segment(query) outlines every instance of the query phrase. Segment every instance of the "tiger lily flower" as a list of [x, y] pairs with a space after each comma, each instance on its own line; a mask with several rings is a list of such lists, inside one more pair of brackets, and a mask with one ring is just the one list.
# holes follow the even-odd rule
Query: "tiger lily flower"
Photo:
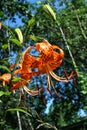
[[[31, 67], [33, 63], [35, 63], [36, 60], [34, 56], [32, 56], [29, 54], [30, 50], [34, 48], [35, 47], [31, 46], [30, 47], [29, 46], [23, 54], [22, 59], [22, 70], [26, 71], [24, 72], [29, 72], [29, 70]], [[26, 69], [25, 70], [25, 68], [26, 68]]]
[[31, 90], [26, 86], [30, 81], [32, 77], [32, 76], [36, 76], [36, 72], [32, 72], [30, 69], [33, 63], [35, 63], [35, 61], [36, 61], [34, 56], [29, 55], [29, 51], [34, 47], [28, 47], [24, 53], [23, 53], [21, 65], [20, 63], [19, 66], [20, 68], [14, 71], [14, 75], [19, 74], [20, 74], [20, 77], [24, 80], [20, 80], [16, 82], [14, 82], [13, 81], [12, 86], [11, 90], [13, 91], [18, 89], [21, 88], [24, 90], [30, 95], [34, 96], [39, 94], [43, 89], [42, 86], [40, 89], [36, 90]]
[[48, 85], [47, 89], [50, 93], [51, 94], [50, 88], [51, 90], [50, 86], [52, 86], [54, 90], [58, 97], [59, 97], [59, 96], [52, 82], [51, 77], [52, 76], [55, 80], [63, 82], [68, 82], [72, 77], [73, 79], [74, 72], [70, 72], [72, 73], [68, 76], [68, 75], [65, 77], [61, 77], [56, 75], [53, 71], [54, 70], [60, 66], [64, 57], [64, 53], [62, 49], [57, 46], [53, 45], [52, 45], [48, 42], [44, 40], [43, 42], [39, 43], [36, 44], [36, 48], [38, 52], [39, 51], [41, 54], [40, 53], [41, 57], [37, 58], [38, 62], [38, 73], [40, 74], [44, 74], [46, 73], [47, 75]]
[[58, 81], [65, 82], [66, 82], [71, 78], [73, 73], [71, 73], [69, 77], [68, 75], [67, 78], [57, 76], [53, 71], [54, 70], [60, 66], [64, 57], [64, 53], [62, 49], [57, 46], [53, 45], [53, 46], [48, 42], [44, 40], [43, 42], [39, 43], [36, 44], [36, 49], [41, 53], [41, 57], [37, 58], [38, 64], [38, 73], [41, 74], [45, 73], [52, 76], [52, 77]]
[[41, 89], [35, 90], [31, 90], [25, 85], [28, 85], [33, 75], [33, 73], [32, 72], [28, 72], [26, 73], [21, 69], [15, 72], [17, 73], [14, 74], [20, 73], [21, 75], [21, 79], [23, 79], [16, 82], [12, 82], [12, 85], [11, 90], [14, 91], [20, 88], [21, 88], [27, 93], [32, 96], [36, 96], [37, 95], [42, 91], [43, 91], [43, 87], [39, 88]]
[[[47, 82], [48, 80], [47, 87], [48, 85], [47, 89], [50, 93], [51, 94], [50, 88], [51, 90], [50, 86], [52, 86], [54, 90], [58, 97], [59, 95], [57, 93], [57, 92], [52, 82], [51, 78], [52, 76], [55, 80], [63, 82], [68, 82], [72, 77], [73, 79], [73, 77], [75, 73], [73, 72], [72, 71], [70, 75], [65, 74], [67, 75], [64, 78], [63, 76], [61, 77], [56, 75], [53, 71], [54, 70], [60, 66], [62, 62], [64, 57], [64, 53], [62, 49], [60, 47], [53, 45], [51, 45], [48, 41], [44, 40], [40, 43], [36, 43], [36, 47], [32, 46], [28, 47], [25, 51], [22, 56], [22, 60], [20, 64], [16, 64], [21, 68], [15, 70], [13, 74], [14, 78], [15, 78], [17, 74], [20, 74], [20, 78], [22, 79], [14, 82], [12, 82], [12, 86], [11, 90], [13, 91], [18, 89], [21, 88], [27, 92], [29, 94], [33, 96], [37, 95], [43, 90], [42, 86], [39, 90], [31, 90], [25, 85], [28, 85], [32, 77], [32, 76], [36, 76], [42, 74], [47, 74]], [[10, 83], [11, 78], [11, 74], [2, 74], [4, 75], [0, 76], [0, 80], [4, 81], [3, 82], [3, 85], [7, 84], [5, 83]], [[29, 53], [33, 48], [37, 50], [40, 54], [36, 57], [37, 56], [33, 56], [30, 54]], [[36, 67], [37, 71], [33, 71], [31, 70], [35, 69]], [[14, 66], [13, 64], [10, 68], [12, 69]]]
[[3, 81], [3, 85], [4, 87], [6, 83], [10, 83], [11, 78], [11, 74], [7, 73], [3, 74], [1, 77], [0, 75], [0, 81], [1, 79]]
[[28, 81], [27, 81], [23, 79], [24, 80], [16, 81], [18, 82], [13, 82], [12, 85], [11, 90], [14, 91], [20, 88], [22, 88], [22, 90], [23, 90], [28, 94], [32, 96], [34, 96], [39, 95], [42, 90], [43, 92], [43, 87], [39, 88], [41, 89], [35, 90], [30, 90], [26, 85], [30, 82]]
[[[49, 72], [54, 70], [60, 66], [62, 62], [64, 55], [64, 53], [62, 49], [61, 49], [57, 46], [52, 46], [51, 44], [44, 40], [43, 42], [39, 43], [36, 44], [36, 49], [41, 53], [41, 57], [37, 59], [38, 61], [38, 69], [39, 73], [49, 73]], [[60, 51], [59, 52], [59, 53], [55, 51], [56, 50]]]

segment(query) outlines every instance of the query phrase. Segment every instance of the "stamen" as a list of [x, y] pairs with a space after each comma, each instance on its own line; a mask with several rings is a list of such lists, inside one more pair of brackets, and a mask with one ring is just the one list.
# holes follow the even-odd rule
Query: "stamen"
[[48, 73], [47, 78], [48, 82], [47, 83], [47, 87], [48, 85], [47, 89], [51, 96], [52, 96], [51, 87], [50, 89], [51, 84], [50, 80], [51, 82], [50, 77]]
[[51, 96], [53, 96], [51, 90], [50, 91], [49, 87], [48, 85], [47, 89]]
[[59, 99], [61, 98], [58, 93], [54, 86], [53, 82], [52, 81], [51, 79], [51, 85], [54, 90], [56, 94]]
[[43, 90], [43, 88], [41, 88], [38, 90], [31, 90], [26, 87], [28, 86], [23, 86], [23, 88], [29, 95], [34, 96], [38, 95], [39, 92]]
[[64, 74], [65, 74], [67, 81], [68, 79], [68, 75], [66, 71], [67, 70], [64, 70]]
[[55, 80], [63, 82], [67, 82], [69, 81], [65, 78], [57, 76], [53, 71], [48, 72], [50, 73], [50, 74]]
[[74, 74], [72, 70], [71, 74], [67, 77], [69, 79], [67, 80], [66, 78], [57, 76], [53, 71], [48, 72], [50, 73], [50, 74], [55, 80], [63, 82], [67, 82], [72, 78]]
[[57, 92], [51, 79], [50, 75], [48, 73], [48, 85], [47, 89], [49, 92], [51, 96], [53, 96], [51, 91], [50, 87], [51, 85], [54, 90], [58, 98], [60, 98], [60, 97]]

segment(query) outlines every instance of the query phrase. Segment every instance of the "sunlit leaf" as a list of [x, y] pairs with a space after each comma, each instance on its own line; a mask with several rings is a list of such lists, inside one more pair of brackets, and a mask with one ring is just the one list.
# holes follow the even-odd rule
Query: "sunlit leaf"
[[0, 100], [0, 103], [2, 103], [2, 100]]
[[9, 96], [10, 94], [10, 92], [6, 92], [0, 91], [0, 97], [4, 95]]
[[31, 35], [28, 37], [36, 42], [37, 40], [37, 38], [33, 35]]
[[87, 95], [87, 91], [83, 91], [85, 90], [81, 91], [81, 93], [85, 95], [86, 93]]
[[7, 96], [10, 96], [11, 92], [7, 91], [9, 92], [5, 92], [3, 93]]
[[31, 114], [27, 112], [27, 111], [20, 108], [10, 108], [6, 110], [6, 112], [11, 111], [18, 111], [23, 113], [29, 116], [31, 116]]
[[0, 91], [0, 97], [5, 94], [4, 93], [3, 91]]
[[5, 123], [3, 120], [1, 123], [0, 121], [0, 125], [4, 125]]
[[35, 21], [35, 18], [34, 17], [32, 18], [31, 19], [28, 23], [28, 27], [29, 25], [30, 27], [34, 25]]
[[41, 5], [43, 3], [41, 1], [37, 1], [36, 4]]
[[21, 46], [21, 42], [16, 39], [8, 39], [18, 46]]
[[56, 15], [53, 10], [50, 6], [49, 4], [45, 4], [44, 6], [43, 4], [43, 9], [47, 14], [53, 18], [53, 20], [56, 20]]
[[45, 39], [42, 37], [37, 36], [33, 35], [29, 35], [29, 36], [26, 37], [30, 39], [31, 39], [36, 42], [38, 41], [39, 42]]
[[15, 77], [12, 81], [12, 82], [16, 82], [20, 80], [24, 80], [23, 79], [19, 77]]
[[23, 36], [21, 30], [18, 28], [16, 28], [15, 30], [16, 34], [17, 32], [18, 38], [21, 44], [23, 43]]
[[3, 46], [2, 44], [2, 49], [4, 49], [4, 50], [8, 48], [8, 44], [4, 44]]

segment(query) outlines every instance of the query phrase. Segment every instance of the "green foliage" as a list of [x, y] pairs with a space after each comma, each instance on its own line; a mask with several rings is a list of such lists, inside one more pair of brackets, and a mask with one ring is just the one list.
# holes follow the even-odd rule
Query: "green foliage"
[[56, 16], [54, 12], [51, 8], [50, 5], [46, 4], [44, 6], [43, 4], [43, 9], [55, 22], [56, 20]]
[[21, 44], [23, 43], [23, 36], [21, 30], [18, 28], [16, 28], [15, 30], [16, 34], [17, 32], [18, 38]]
[[[26, 1], [25, 2], [21, 1], [14, 0], [10, 2], [6, 0], [1, 1], [0, 8], [1, 9], [0, 14], [0, 20], [3, 24], [1, 29], [0, 38], [0, 77], [4, 73], [13, 73], [14, 70], [9, 70], [8, 64], [13, 63], [13, 59], [12, 55], [16, 54], [17, 56], [15, 60], [15, 64], [19, 63], [19, 59], [21, 59], [21, 54], [24, 49], [30, 45], [33, 45], [40, 40], [46, 39], [52, 44], [58, 45], [64, 50], [65, 56], [61, 67], [54, 71], [59, 75], [64, 75], [63, 70], [66, 70], [68, 74], [75, 68], [78, 74], [78, 79], [75, 74], [74, 83], [72, 79], [72, 81], [65, 83], [56, 82], [52, 79], [55, 87], [61, 97], [59, 98], [56, 96], [53, 90], [52, 91], [53, 94], [52, 97], [46, 92], [42, 93], [40, 96], [32, 97], [26, 94], [22, 95], [19, 90], [14, 93], [10, 90], [12, 83], [23, 79], [19, 78], [15, 78], [11, 79], [11, 83], [3, 87], [1, 80], [0, 83], [0, 130], [7, 129], [19, 129], [18, 118], [19, 118], [22, 122], [21, 127], [24, 129], [30, 128], [30, 130], [36, 129], [36, 127], [40, 129], [40, 127], [43, 128], [48, 129], [49, 127], [56, 130], [62, 127], [62, 126], [66, 126], [78, 121], [82, 119], [78, 113], [81, 109], [85, 111], [85, 115], [87, 116], [87, 58], [87, 43], [86, 45], [87, 39], [87, 3], [82, 0], [76, 0], [78, 1], [73, 0], [69, 1], [65, 0], [59, 3], [61, 8], [57, 7], [58, 2], [54, 0], [41, 2], [39, 1], [33, 4]], [[29, 85], [30, 88], [34, 88], [40, 86], [46, 86], [46, 80], [45, 75], [42, 80], [41, 77], [37, 77], [36, 79], [31, 81]], [[18, 16], [20, 20], [21, 18], [22, 23], [15, 28], [11, 27], [8, 22], [9, 20], [14, 23], [16, 23], [16, 17], [14, 16]], [[53, 98], [53, 102], [51, 105], [47, 115], [44, 112], [46, 108], [47, 103], [51, 98]], [[5, 21], [6, 20], [8, 24], [4, 25]], [[15, 113], [19, 112], [20, 114], [19, 116]], [[51, 127], [55, 125], [57, 127]], [[10, 58], [10, 63], [9, 61]], [[51, 123], [49, 124], [46, 123]]]
[[0, 69], [2, 69], [8, 72], [10, 72], [10, 69], [7, 67], [3, 65], [0, 65]]
[[21, 46], [21, 42], [19, 40], [15, 39], [9, 39], [9, 41], [11, 41], [18, 46]]
[[0, 97], [4, 95], [9, 96], [10, 96], [10, 92], [6, 92], [0, 91]]
[[22, 109], [18, 108], [10, 108], [6, 110], [6, 113], [10, 111], [14, 112], [12, 111], [18, 111], [23, 113], [29, 116], [31, 116], [31, 114], [30, 114], [26, 111]]

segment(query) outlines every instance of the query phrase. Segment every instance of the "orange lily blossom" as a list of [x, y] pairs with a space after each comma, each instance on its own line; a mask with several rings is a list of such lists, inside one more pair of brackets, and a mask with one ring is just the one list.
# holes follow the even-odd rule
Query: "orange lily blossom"
[[[67, 82], [71, 77], [72, 79], [73, 72], [71, 72], [70, 76], [68, 76], [64, 78], [65, 77], [60, 77], [56, 75], [53, 71], [54, 70], [60, 66], [64, 57], [64, 53], [62, 49], [57, 46], [53, 45], [53, 46], [48, 42], [44, 40], [43, 42], [39, 43], [36, 44], [36, 49], [41, 53], [41, 57], [39, 58], [37, 58], [38, 64], [38, 73], [41, 74], [45, 73], [50, 75], [55, 79], [62, 82]], [[56, 51], [57, 49], [58, 51], [58, 52]]]
[[[58, 81], [65, 82], [66, 82], [70, 79], [73, 78], [74, 72], [70, 72], [72, 73], [68, 76], [66, 77], [60, 77], [56, 75], [53, 71], [54, 70], [60, 66], [64, 57], [64, 53], [62, 49], [57, 46], [53, 45], [53, 46], [47, 41], [44, 40], [43, 42], [39, 43], [36, 44], [36, 49], [41, 53], [41, 57], [37, 59], [39, 63], [38, 64], [38, 73], [41, 74], [46, 73], [47, 75], [48, 85], [47, 89], [50, 93], [51, 95], [50, 86], [52, 86], [54, 90], [58, 97], [60, 96], [58, 95], [56, 90], [52, 82], [51, 77], [51, 76]], [[57, 50], [59, 51], [56, 51]]]
[[21, 88], [27, 93], [30, 95], [34, 96], [37, 95], [42, 91], [43, 91], [43, 87], [39, 88], [41, 89], [35, 90], [31, 90], [26, 86], [30, 81], [33, 75], [33, 73], [28, 71], [29, 72], [23, 71], [21, 68], [21, 72], [19, 69], [18, 73], [16, 70], [16, 74], [19, 73], [21, 74], [21, 79], [23, 79], [16, 82], [13, 82], [12, 85], [11, 90], [13, 91], [18, 89]]
[[22, 58], [22, 62], [23, 63], [19, 64], [20, 68], [14, 71], [15, 76], [16, 74], [20, 74], [20, 77], [24, 80], [17, 81], [19, 82], [14, 82], [13, 81], [11, 90], [13, 91], [19, 89], [17, 88], [22, 88], [29, 94], [33, 96], [38, 95], [40, 92], [41, 91], [43, 90], [43, 87], [39, 88], [41, 89], [36, 90], [32, 90], [28, 89], [26, 85], [31, 81], [29, 80], [33, 77], [31, 76], [36, 76], [36, 72], [32, 72], [30, 69], [30, 68], [34, 62], [35, 60], [36, 59], [32, 56], [28, 54], [30, 53], [27, 53], [34, 47], [28, 47], [24, 53], [23, 54]]
[[[41, 57], [37, 59], [38, 61], [38, 69], [39, 73], [48, 73], [50, 71], [54, 70], [60, 66], [62, 62], [64, 56], [64, 52], [61, 50], [63, 49], [61, 49], [57, 46], [52, 46], [51, 44], [44, 40], [43, 42], [39, 43], [36, 44], [36, 49], [41, 53]], [[53, 50], [56, 49], [60, 52], [59, 53]]]
[[43, 92], [43, 87], [39, 88], [41, 89], [35, 90], [31, 90], [26, 86], [29, 82], [30, 81], [25, 81], [24, 79], [22, 80], [21, 80], [17, 82], [13, 82], [11, 90], [13, 91], [18, 89], [21, 88], [27, 93], [32, 96], [40, 95], [39, 94], [42, 90]]
[[[32, 76], [36, 76], [42, 74], [47, 74], [47, 81], [48, 79], [47, 87], [48, 85], [47, 89], [51, 94], [50, 87], [51, 86], [52, 86], [56, 94], [58, 95], [54, 86], [51, 79], [51, 76], [58, 81], [65, 82], [66, 82], [70, 79], [73, 78], [74, 72], [70, 72], [72, 73], [68, 76], [67, 74], [66, 77], [60, 77], [56, 75], [53, 71], [54, 70], [60, 66], [64, 57], [64, 53], [62, 49], [60, 47], [53, 45], [51, 45], [48, 41], [44, 40], [42, 42], [38, 43], [36, 43], [36, 47], [32, 46], [28, 47], [25, 51], [22, 56], [22, 60], [20, 64], [16, 64], [21, 68], [15, 70], [13, 74], [14, 76], [14, 77], [18, 74], [20, 74], [21, 80], [14, 82], [12, 82], [12, 86], [11, 90], [13, 91], [19, 89], [17, 88], [22, 88], [29, 94], [33, 96], [34, 96], [40, 93], [43, 89], [43, 88], [38, 89], [40, 90], [32, 90], [28, 89], [28, 87], [26, 86], [30, 81], [32, 77]], [[11, 79], [11, 74], [2, 74], [4, 75], [0, 76], [0, 80], [2, 80], [4, 85], [6, 84], [4, 83], [9, 83]], [[39, 54], [38, 57], [33, 56], [28, 53], [34, 48], [39, 52], [40, 52], [40, 56]], [[37, 68], [37, 71], [32, 71], [32, 69], [34, 69]], [[12, 65], [11, 67], [12, 69], [14, 65]]]
[[[41, 89], [36, 90], [32, 90], [28, 89], [26, 85], [29, 83], [30, 79], [32, 76], [33, 75], [29, 75], [33, 73], [27, 73], [27, 74], [22, 72], [21, 80], [14, 82], [12, 82], [12, 85], [11, 90], [13, 91], [18, 89], [21, 88], [27, 92], [28, 94], [33, 96], [38, 95], [42, 90], [43, 92], [43, 87], [39, 88]], [[0, 75], [0, 80], [4, 81], [3, 82], [3, 86], [5, 86], [6, 83], [10, 83], [11, 78], [11, 74], [7, 73], [5, 75], [4, 73], [1, 77]], [[19, 73], [19, 71], [15, 70], [14, 73], [15, 75]], [[15, 76], [14, 77], [15, 79]]]
[[[48, 42], [45, 40], [40, 43], [36, 43], [36, 48], [37, 51], [40, 52], [40, 55], [37, 57], [30, 55], [29, 53], [31, 49], [35, 48], [35, 47], [31, 46], [27, 48], [25, 52], [23, 54], [22, 59], [21, 68], [15, 71], [15, 73], [19, 73], [21, 74], [21, 78], [26, 79], [24, 80], [29, 81], [32, 77], [33, 76], [39, 75], [42, 74], [47, 74], [48, 86], [47, 88], [50, 93], [51, 93], [50, 90], [50, 86], [52, 86], [57, 95], [58, 95], [52, 82], [51, 77], [51, 76], [58, 81], [67, 82], [71, 77], [72, 79], [73, 74], [74, 74], [73, 72], [68, 76], [64, 78], [65, 77], [60, 77], [56, 75], [53, 71], [54, 70], [60, 66], [64, 57], [64, 53], [62, 49], [57, 46], [53, 45], [53, 46]], [[26, 82], [23, 81], [23, 84], [19, 85], [17, 85], [17, 84], [12, 87], [13, 90], [19, 88], [16, 86], [22, 86], [26, 85]], [[37, 68], [39, 70], [36, 72], [32, 72], [31, 69], [33, 68]], [[29, 89], [24, 87], [25, 89], [25, 90]]]
[[3, 86], [5, 86], [6, 83], [10, 83], [11, 75], [12, 74], [7, 73], [3, 74], [1, 77], [0, 75], [0, 80], [4, 81], [3, 82]]

